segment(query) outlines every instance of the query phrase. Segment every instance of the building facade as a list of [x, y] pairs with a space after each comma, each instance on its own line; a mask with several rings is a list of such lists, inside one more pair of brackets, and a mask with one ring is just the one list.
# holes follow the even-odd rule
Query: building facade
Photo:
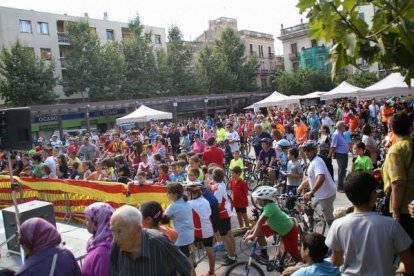
[[196, 52], [195, 56], [197, 56], [197, 52], [205, 45], [212, 45], [219, 36], [221, 31], [226, 28], [230, 28], [239, 33], [241, 39], [245, 47], [245, 56], [249, 56], [254, 55], [259, 59], [260, 65], [257, 71], [256, 82], [260, 90], [267, 91], [271, 89], [271, 76], [274, 72], [283, 70], [283, 63], [280, 61], [284, 58], [275, 55], [274, 46], [274, 40], [273, 35], [249, 30], [238, 30], [237, 24], [237, 20], [232, 18], [223, 17], [209, 21], [209, 29], [205, 31], [192, 42], [191, 42]]
[[[291, 72], [299, 69], [310, 68], [326, 71], [331, 71], [331, 65], [329, 61], [329, 50], [332, 45], [332, 42], [319, 41], [308, 37], [309, 29], [309, 25], [301, 20], [301, 23], [297, 25], [285, 28], [282, 23], [279, 39], [283, 43], [284, 63], [285, 70]], [[363, 19], [370, 27], [372, 24], [372, 20], [375, 10], [373, 5], [365, 5], [355, 8], [358, 10], [360, 18]], [[363, 59], [359, 59], [357, 62], [361, 70], [373, 72], [378, 72], [382, 70], [381, 65], [377, 63], [367, 64]], [[352, 66], [347, 67], [348, 72], [353, 73], [359, 71], [359, 69]]]
[[[101, 44], [115, 40], [120, 41], [129, 37], [130, 33], [127, 23], [122, 22], [110, 21], [106, 12], [103, 16], [103, 20], [90, 18], [86, 12], [83, 17], [80, 17], [42, 12], [4, 7], [0, 7], [0, 44], [2, 48], [8, 48], [18, 40], [28, 47], [33, 50], [35, 54], [46, 60], [54, 61], [55, 65], [55, 76], [61, 80], [64, 73], [66, 64], [65, 59], [70, 49], [70, 42], [66, 34], [66, 27], [68, 22], [72, 21], [87, 20], [91, 28], [99, 37]], [[146, 26], [144, 29], [146, 33], [152, 33], [152, 41], [155, 47], [166, 47], [166, 41], [165, 28]], [[70, 99], [64, 95], [62, 86], [57, 86], [55, 92], [59, 95], [60, 99], [66, 100]], [[80, 97], [80, 95], [75, 95], [70, 98], [76, 97]]]

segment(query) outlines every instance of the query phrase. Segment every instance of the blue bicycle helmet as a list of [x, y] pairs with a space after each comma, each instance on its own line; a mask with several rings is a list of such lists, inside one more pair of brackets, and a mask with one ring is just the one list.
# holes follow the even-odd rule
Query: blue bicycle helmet
[[278, 141], [277, 144], [279, 147], [284, 148], [289, 148], [291, 147], [291, 143], [286, 139], [282, 139]]

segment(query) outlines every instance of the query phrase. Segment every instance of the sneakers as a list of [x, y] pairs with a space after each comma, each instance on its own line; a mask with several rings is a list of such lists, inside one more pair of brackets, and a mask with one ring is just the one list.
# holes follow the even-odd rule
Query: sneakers
[[228, 256], [226, 256], [226, 258], [223, 264], [223, 266], [229, 266], [237, 262], [236, 256], [235, 256], [232, 258]]
[[225, 250], [225, 246], [224, 243], [217, 243], [213, 246], [213, 250], [214, 252], [221, 251]]

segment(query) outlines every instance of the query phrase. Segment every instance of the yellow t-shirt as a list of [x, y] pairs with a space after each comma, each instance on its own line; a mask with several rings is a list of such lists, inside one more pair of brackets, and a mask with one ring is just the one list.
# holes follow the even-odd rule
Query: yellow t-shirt
[[226, 132], [224, 128], [219, 128], [221, 129], [217, 129], [216, 132], [216, 141], [219, 142], [223, 142], [225, 138], [226, 134]]
[[244, 180], [244, 171], [243, 173], [244, 166], [243, 161], [240, 157], [238, 160], [232, 159], [230, 163], [229, 168], [231, 170], [235, 167], [237, 166], [241, 168], [242, 170], [242, 172], [240, 178]]
[[[414, 161], [411, 156], [413, 151], [412, 139], [408, 136], [403, 137], [397, 137], [395, 144], [392, 145], [388, 152], [384, 163], [381, 169], [381, 173], [383, 178], [384, 184], [384, 191], [387, 192], [391, 189], [392, 183], [399, 180], [404, 180], [407, 184], [407, 188], [404, 197], [402, 205], [401, 213], [408, 214], [408, 205], [414, 198]], [[392, 204], [392, 199], [390, 202], [390, 211]]]

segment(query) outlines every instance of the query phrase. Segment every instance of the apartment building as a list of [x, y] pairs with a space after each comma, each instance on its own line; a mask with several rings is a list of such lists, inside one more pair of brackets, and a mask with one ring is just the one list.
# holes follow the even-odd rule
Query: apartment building
[[260, 66], [257, 71], [256, 80], [257, 85], [260, 89], [265, 91], [271, 89], [271, 83], [270, 78], [273, 73], [278, 70], [283, 70], [283, 66], [282, 57], [275, 56], [274, 51], [274, 40], [273, 35], [249, 30], [238, 30], [237, 23], [237, 19], [221, 17], [217, 19], [209, 21], [209, 28], [205, 31], [193, 41], [189, 43], [194, 47], [196, 54], [205, 45], [212, 45], [215, 39], [219, 37], [221, 31], [226, 28], [230, 28], [239, 33], [240, 37], [244, 44], [245, 48], [245, 56], [256, 55], [260, 62]]
[[[330, 71], [331, 66], [329, 60], [329, 49], [332, 45], [332, 42], [320, 41], [308, 37], [309, 29], [309, 25], [301, 20], [301, 23], [297, 25], [285, 28], [282, 23], [279, 39], [283, 43], [284, 63], [285, 71], [295, 71], [304, 68], [312, 68], [324, 71]], [[375, 11], [372, 5], [357, 6], [360, 18], [364, 19], [366, 23], [370, 26], [372, 25], [372, 20]], [[356, 62], [363, 71], [377, 72], [382, 70], [381, 66], [378, 63], [368, 64], [362, 59], [360, 59]], [[352, 73], [358, 71], [357, 67], [349, 66], [348, 65], [347, 70]]]
[[[70, 42], [66, 34], [66, 26], [69, 21], [88, 20], [91, 28], [98, 36], [102, 44], [115, 40], [120, 41], [129, 37], [130, 33], [127, 22], [110, 21], [107, 13], [103, 14], [103, 19], [96, 19], [90, 18], [86, 12], [83, 17], [72, 16], [65, 14], [57, 14], [42, 12], [31, 10], [26, 10], [4, 7], [0, 7], [0, 44], [2, 48], [7, 48], [18, 40], [22, 42], [27, 47], [33, 49], [34, 53], [45, 60], [55, 61], [55, 76], [60, 79], [64, 74], [66, 64], [65, 59], [70, 48]], [[155, 47], [166, 47], [166, 39], [165, 28], [148, 26], [145, 26], [144, 31], [152, 34], [152, 41]], [[62, 86], [56, 86], [55, 91], [62, 100], [67, 100], [80, 97], [78, 94], [68, 98], [64, 95]]]

